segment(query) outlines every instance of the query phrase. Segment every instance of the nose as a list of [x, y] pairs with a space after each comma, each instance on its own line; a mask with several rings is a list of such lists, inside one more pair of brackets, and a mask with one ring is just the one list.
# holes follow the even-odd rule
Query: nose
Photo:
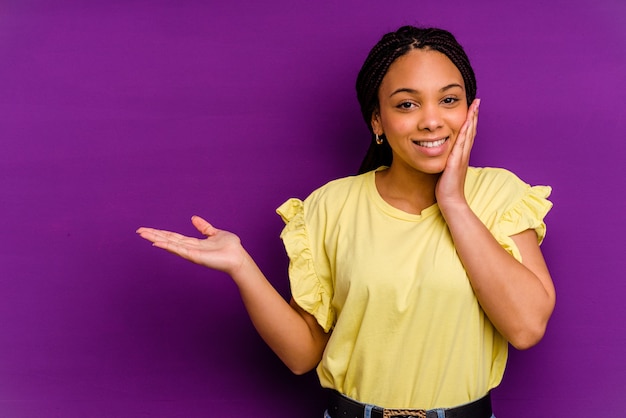
[[443, 126], [443, 122], [441, 113], [441, 109], [437, 105], [433, 104], [423, 104], [419, 112], [418, 128], [419, 130], [434, 131]]

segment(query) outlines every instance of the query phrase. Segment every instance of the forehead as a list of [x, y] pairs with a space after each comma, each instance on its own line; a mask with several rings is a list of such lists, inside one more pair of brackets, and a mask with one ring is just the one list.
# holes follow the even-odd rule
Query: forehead
[[459, 70], [445, 54], [429, 49], [413, 49], [393, 62], [384, 77], [380, 87], [381, 91], [390, 89], [392, 90], [401, 87], [409, 88], [420, 91], [430, 89], [437, 89], [452, 84], [459, 84], [464, 87], [463, 78]]

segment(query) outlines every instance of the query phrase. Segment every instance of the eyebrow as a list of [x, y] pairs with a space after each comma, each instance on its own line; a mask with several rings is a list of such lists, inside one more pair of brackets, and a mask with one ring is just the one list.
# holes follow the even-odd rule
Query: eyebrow
[[[391, 97], [395, 95], [396, 94], [406, 92], [404, 93], [414, 94], [418, 94], [419, 92], [420, 91], [414, 89], [408, 88], [399, 88], [391, 93], [389, 97]], [[462, 89], [463, 89], [463, 86], [457, 83], [452, 83], [450, 84], [445, 86], [440, 89], [439, 92], [444, 92], [453, 88], [458, 87]]]

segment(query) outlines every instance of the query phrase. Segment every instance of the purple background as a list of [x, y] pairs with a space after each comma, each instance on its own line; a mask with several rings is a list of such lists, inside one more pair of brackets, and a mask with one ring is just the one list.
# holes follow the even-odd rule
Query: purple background
[[359, 112], [353, 87], [356, 74], [368, 51], [382, 34], [403, 24], [434, 25], [450, 29], [466, 47], [477, 73], [482, 112], [472, 164], [507, 167], [532, 184], [552, 184], [555, 207], [548, 217], [548, 235], [543, 247], [558, 291], [557, 307], [544, 340], [530, 351], [512, 352], [504, 382], [494, 393], [498, 418], [530, 416], [582, 417], [604, 413], [620, 417], [626, 407], [626, 321], [623, 240], [626, 233], [624, 188], [626, 81], [626, 2], [613, 0], [535, 2], [521, 1], [315, 1], [55, 1], [1, 0], [0, 5], [0, 298], [0, 415], [6, 417], [162, 417], [240, 416], [322, 418], [321, 394], [314, 374], [293, 377], [257, 336], [229, 279], [154, 249], [133, 234], [141, 224], [194, 233], [188, 218], [197, 213], [236, 233], [281, 293], [287, 298], [286, 257], [278, 236], [283, 225], [274, 211], [287, 197], [302, 197], [330, 179], [355, 173], [369, 139]]

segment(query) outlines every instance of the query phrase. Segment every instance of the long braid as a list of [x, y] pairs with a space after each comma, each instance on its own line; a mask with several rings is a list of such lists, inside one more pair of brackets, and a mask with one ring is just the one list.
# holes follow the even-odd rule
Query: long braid
[[474, 100], [476, 95], [476, 82], [475, 75], [468, 58], [462, 47], [450, 32], [435, 28], [418, 28], [411, 26], [403, 26], [396, 31], [384, 35], [380, 41], [373, 47], [365, 61], [358, 75], [356, 85], [357, 97], [361, 107], [362, 115], [371, 133], [370, 145], [366, 155], [359, 169], [360, 174], [377, 168], [382, 165], [391, 165], [392, 152], [387, 140], [380, 145], [376, 143], [371, 124], [372, 117], [378, 110], [378, 91], [383, 79], [392, 63], [398, 58], [413, 49], [431, 49], [442, 53], [448, 57], [459, 70], [464, 81], [468, 104]]

